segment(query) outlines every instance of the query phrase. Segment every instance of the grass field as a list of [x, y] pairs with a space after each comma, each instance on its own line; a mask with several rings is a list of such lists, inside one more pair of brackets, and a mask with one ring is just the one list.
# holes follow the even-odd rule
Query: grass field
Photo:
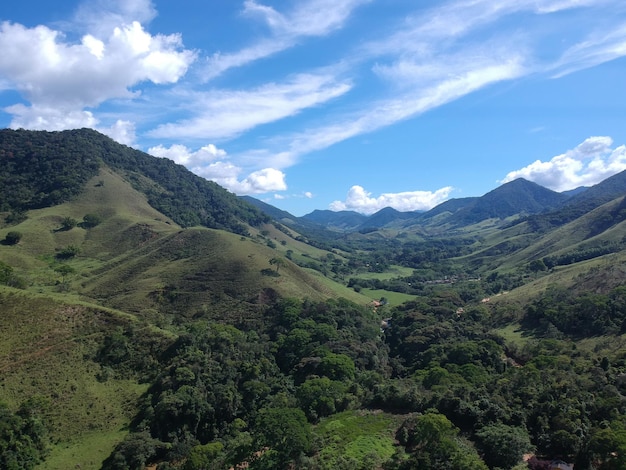
[[377, 468], [376, 464], [387, 460], [395, 453], [395, 434], [404, 417], [377, 412], [361, 411], [347, 411], [325, 419], [315, 428], [315, 432], [322, 444], [319, 451], [320, 469], [351, 468]]
[[396, 306], [400, 305], [405, 302], [410, 301], [415, 299], [415, 296], [407, 294], [377, 289], [367, 289], [365, 288], [361, 290], [362, 294], [373, 300], [378, 300], [382, 298], [386, 298], [389, 306]]
[[388, 270], [382, 273], [366, 272], [368, 273], [360, 273], [354, 276], [361, 279], [371, 279], [388, 280], [400, 277], [408, 277], [412, 275], [414, 270], [413, 268], [406, 267], [394, 265], [391, 265]]
[[115, 446], [119, 442], [125, 437], [128, 431], [124, 430], [112, 430], [108, 431], [101, 431], [87, 432], [82, 434], [79, 440], [60, 443], [52, 447], [49, 455], [43, 463], [34, 468], [36, 470], [65, 470], [69, 469], [96, 470], [100, 469], [104, 460], [109, 457]]

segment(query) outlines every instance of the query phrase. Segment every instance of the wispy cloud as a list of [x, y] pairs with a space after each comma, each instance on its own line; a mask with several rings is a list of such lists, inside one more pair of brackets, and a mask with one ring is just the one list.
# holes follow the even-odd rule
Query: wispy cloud
[[220, 89], [185, 93], [179, 96], [185, 108], [193, 111], [194, 117], [175, 123], [164, 124], [149, 133], [154, 137], [161, 138], [188, 138], [221, 139], [230, 138], [259, 125], [275, 121], [298, 113], [307, 108], [313, 107], [343, 95], [351, 89], [350, 81], [338, 80], [333, 74], [299, 74], [279, 83], [269, 83], [254, 89], [237, 91]]
[[553, 66], [555, 79], [577, 71], [588, 68], [622, 57], [626, 56], [626, 23], [618, 25], [614, 30], [597, 32], [566, 50], [558, 61]]
[[[589, 67], [626, 54], [626, 47], [622, 41], [625, 34], [624, 27], [612, 25], [610, 31], [604, 30], [602, 35], [595, 34], [595, 38], [570, 49], [554, 62], [539, 59], [539, 51], [542, 47], [542, 38], [534, 37], [533, 31], [503, 29], [496, 26], [509, 15], [522, 14], [544, 16], [579, 10], [592, 6], [612, 6], [615, 0], [522, 0], [515, 2], [500, 0], [461, 0], [412, 15], [391, 36], [366, 42], [350, 60], [356, 71], [356, 65], [371, 64], [371, 71], [394, 87], [393, 92], [380, 87], [378, 94], [360, 109], [347, 113], [342, 110], [332, 110], [327, 115], [325, 124], [310, 125], [305, 131], [273, 138], [267, 142], [268, 148], [246, 152], [242, 157], [264, 161], [270, 160], [282, 169], [294, 164], [305, 154], [323, 149], [348, 139], [386, 127], [444, 105], [490, 85], [531, 75], [551, 74], [556, 69], [574, 71], [574, 67]], [[366, 77], [354, 76], [356, 89]]]
[[270, 33], [269, 37], [257, 39], [254, 44], [236, 52], [226, 53], [219, 52], [210, 57], [202, 75], [207, 81], [216, 77], [226, 71], [272, 55], [296, 45], [302, 38], [327, 35], [342, 27], [356, 8], [373, 0], [302, 0], [295, 3], [294, 9], [286, 13], [282, 13], [270, 6], [264, 5], [254, 0], [247, 0], [244, 4], [243, 14], [250, 17], [259, 18], [269, 27]]
[[491, 63], [488, 59], [479, 60], [475, 57], [468, 56], [466, 61], [457, 64], [456, 69], [449, 69], [450, 74], [438, 80], [432, 80], [395, 98], [377, 101], [358, 111], [335, 119], [332, 123], [309, 129], [305, 132], [284, 136], [282, 140], [274, 142], [273, 145], [282, 150], [274, 152], [266, 149], [247, 153], [247, 159], [256, 158], [263, 161], [271, 159], [277, 167], [285, 168], [296, 163], [301, 156], [311, 152], [320, 150], [356, 136], [374, 131], [420, 114], [454, 100], [471, 92], [493, 83], [514, 78], [523, 74], [523, 66], [514, 58], [505, 63], [495, 62]]

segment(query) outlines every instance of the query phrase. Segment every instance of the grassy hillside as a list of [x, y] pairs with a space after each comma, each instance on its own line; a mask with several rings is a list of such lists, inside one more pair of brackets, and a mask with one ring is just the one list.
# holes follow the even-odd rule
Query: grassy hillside
[[[49, 297], [0, 287], [0, 304], [2, 308], [0, 335], [0, 399], [15, 409], [27, 399], [35, 400], [40, 404], [43, 420], [50, 431], [51, 459], [44, 468], [70, 468], [80, 464], [82, 468], [100, 468], [101, 463], [124, 434], [124, 430], [135, 413], [136, 403], [147, 387], [133, 378], [119, 377], [109, 372], [94, 360], [103, 338], [118, 328], [127, 328], [132, 322], [129, 317], [117, 315], [111, 311], [53, 300]], [[60, 458], [71, 446], [81, 450], [72, 459]], [[142, 334], [156, 342], [168, 340], [145, 330]]]
[[[49, 207], [29, 210], [24, 221], [0, 225], [0, 240], [13, 230], [23, 235], [16, 245], [0, 244], [0, 261], [22, 280], [24, 290], [0, 287], [0, 400], [16, 410], [27, 398], [41, 399], [48, 428], [51, 452], [43, 468], [98, 468], [127, 433], [127, 427], [137, 411], [138, 400], [145, 391], [156, 358], [151, 359], [146, 350], [157, 354], [177, 336], [183, 324], [201, 319], [232, 323], [249, 328], [259, 327], [265, 307], [282, 296], [319, 300], [346, 295], [365, 305], [367, 299], [336, 283], [308, 273], [284, 257], [288, 248], [298, 256], [321, 256], [326, 253], [276, 231], [262, 235], [252, 227], [252, 237], [199, 227], [184, 229], [149, 205], [147, 197], [131, 185], [123, 176], [107, 167], [101, 167], [98, 173], [88, 180], [82, 192], [68, 201]], [[135, 338], [142, 362], [120, 369], [106, 366], [99, 355], [110, 339], [120, 334], [127, 338]], [[87, 214], [95, 214], [100, 222], [89, 228], [81, 222]], [[68, 218], [75, 219], [77, 226], [63, 228], [63, 221]], [[77, 248], [74, 256], [62, 256], [69, 246]], [[71, 267], [71, 272], [64, 274], [58, 269], [62, 266]], [[270, 259], [282, 258], [280, 266], [271, 264]], [[267, 246], [273, 236], [274, 248]], [[285, 237], [282, 245], [276, 237]]]

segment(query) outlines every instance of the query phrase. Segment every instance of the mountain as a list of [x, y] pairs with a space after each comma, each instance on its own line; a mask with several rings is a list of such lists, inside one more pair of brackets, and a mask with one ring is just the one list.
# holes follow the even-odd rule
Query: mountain
[[454, 225], [468, 225], [492, 218], [501, 219], [516, 215], [534, 214], [547, 211], [556, 207], [567, 199], [566, 195], [550, 190], [530, 181], [521, 178], [502, 185], [495, 189], [476, 199], [469, 205], [460, 209], [450, 216], [448, 221]]
[[602, 205], [626, 194], [626, 171], [622, 171], [581, 192], [579, 192], [569, 198], [563, 200], [554, 210], [541, 214], [534, 215], [529, 217], [529, 221], [532, 225], [534, 230], [539, 231], [544, 231], [561, 226], [574, 220], [588, 212]]
[[360, 230], [381, 228], [388, 225], [407, 220], [412, 219], [419, 215], [420, 211], [401, 212], [390, 207], [386, 207], [369, 216], [366, 221], [362, 222], [358, 229]]
[[[356, 231], [369, 231], [396, 224], [405, 227], [436, 227], [440, 226], [459, 227], [475, 224], [488, 219], [497, 219], [502, 220], [512, 216], [524, 216], [548, 211], [559, 206], [569, 199], [568, 195], [556, 192], [524, 179], [518, 179], [501, 186], [480, 197], [451, 199], [425, 212], [401, 212], [389, 207], [369, 216], [350, 211], [316, 210], [298, 219], [315, 223], [324, 227], [345, 232]], [[269, 215], [272, 211], [265, 209]]]
[[318, 224], [327, 228], [337, 230], [348, 231], [357, 228], [368, 219], [368, 217], [355, 211], [342, 211], [320, 210], [315, 210], [308, 214], [304, 215], [301, 219]]
[[250, 196], [240, 196], [240, 199], [251, 205], [256, 207], [276, 221], [287, 223], [294, 223], [299, 218], [295, 216], [286, 211], [276, 208], [276, 207]]
[[192, 173], [183, 166], [164, 158], [156, 158], [145, 153], [122, 145], [91, 129], [52, 132], [0, 129], [0, 210], [18, 212], [55, 205], [69, 200], [80, 192], [88, 180], [96, 175], [100, 168], [105, 165], [122, 175], [139, 191], [145, 195], [151, 205], [183, 227], [198, 225], [214, 228], [224, 228], [243, 234], [247, 225], [256, 226], [269, 220], [261, 212], [218, 185]]

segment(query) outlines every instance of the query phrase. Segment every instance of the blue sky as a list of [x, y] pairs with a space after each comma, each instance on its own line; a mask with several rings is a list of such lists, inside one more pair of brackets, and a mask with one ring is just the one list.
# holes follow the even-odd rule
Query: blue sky
[[238, 194], [248, 194], [300, 216], [315, 209], [354, 210], [368, 214], [388, 206], [404, 211], [428, 209], [450, 198], [479, 196], [506, 182], [521, 176], [558, 191], [594, 184], [626, 168], [626, 3], [621, 0], [461, 0], [439, 1], [392, 0], [107, 0], [73, 1], [23, 0], [0, 5], [0, 127], [58, 130], [91, 126], [119, 141], [157, 156], [170, 158]]

